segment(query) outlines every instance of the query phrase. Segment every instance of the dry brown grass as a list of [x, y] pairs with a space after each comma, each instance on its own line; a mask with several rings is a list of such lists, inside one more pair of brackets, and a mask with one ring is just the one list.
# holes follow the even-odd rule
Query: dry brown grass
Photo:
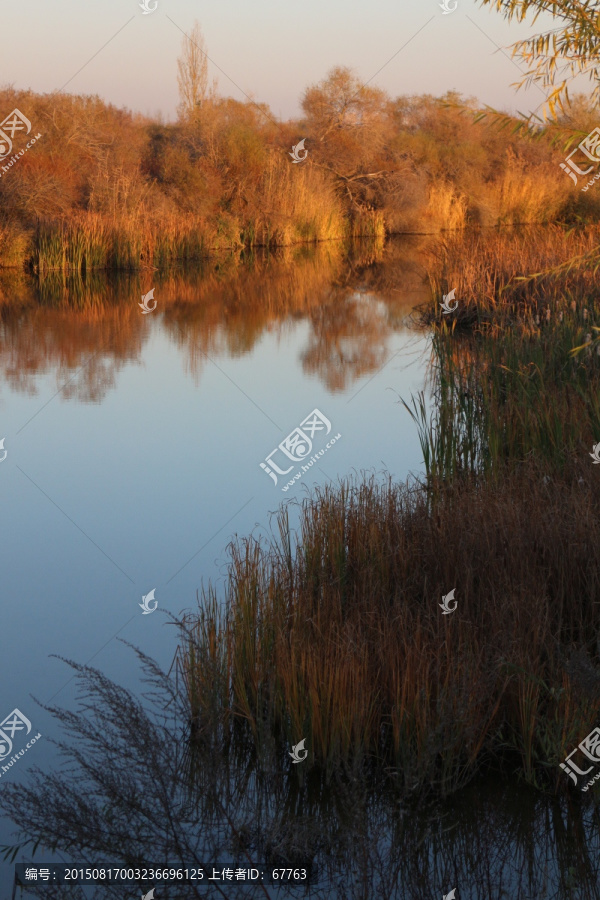
[[[596, 642], [600, 619], [600, 484], [586, 468], [584, 488], [574, 480], [545, 486], [531, 468], [508, 476], [501, 485], [469, 485], [444, 493], [432, 511], [422, 490], [371, 482], [320, 489], [303, 504], [298, 547], [291, 546], [286, 515], [280, 515], [281, 538], [267, 549], [248, 539], [233, 546], [228, 593], [223, 608], [211, 589], [203, 598], [199, 620], [191, 622], [193, 639], [180, 655], [198, 736], [219, 738], [224, 750], [243, 725], [253, 737], [270, 737], [293, 744], [306, 737], [310, 763], [329, 771], [370, 761], [385, 767], [405, 791], [433, 787], [449, 793], [469, 780], [483, 760], [519, 768], [528, 780], [541, 784], [557, 778], [556, 764], [588, 733], [600, 709], [600, 686]], [[458, 611], [444, 617], [438, 604], [455, 587]]]
[[452, 185], [443, 181], [438, 183], [433, 183], [429, 188], [427, 206], [423, 213], [421, 230], [427, 233], [445, 230], [458, 230], [464, 228], [467, 222], [467, 209], [468, 205], [467, 198]]
[[484, 227], [496, 225], [541, 224], [555, 221], [567, 206], [571, 197], [576, 197], [576, 189], [568, 179], [561, 179], [559, 167], [548, 165], [528, 166], [516, 154], [508, 152], [506, 162], [506, 167], [494, 181], [486, 181], [475, 179], [469, 189], [469, 198], [471, 209], [471, 218]]
[[[423, 308], [423, 320], [427, 323], [435, 321], [471, 327], [486, 323], [501, 324], [517, 320], [544, 320], [549, 309], [552, 317], [571, 309], [572, 303], [579, 311], [600, 299], [600, 292], [597, 271], [600, 260], [600, 227], [592, 226], [569, 230], [555, 225], [542, 228], [518, 228], [503, 230], [469, 231], [455, 236], [451, 236], [431, 247], [428, 268], [432, 294], [431, 302]], [[443, 294], [454, 288], [459, 307], [451, 317], [443, 315], [439, 305]]]
[[307, 241], [321, 241], [337, 239], [346, 235], [348, 229], [343, 208], [336, 195], [332, 184], [320, 170], [300, 165], [292, 166], [278, 154], [270, 152], [257, 197], [253, 198], [244, 230], [252, 236], [252, 244], [284, 246]]

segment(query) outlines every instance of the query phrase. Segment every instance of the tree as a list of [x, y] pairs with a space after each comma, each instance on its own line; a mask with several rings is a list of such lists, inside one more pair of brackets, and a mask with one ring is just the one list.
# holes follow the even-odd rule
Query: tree
[[492, 6], [501, 11], [508, 20], [523, 21], [529, 13], [533, 11], [533, 23], [544, 13], [550, 13], [561, 24], [515, 43], [513, 47], [513, 54], [521, 57], [530, 67], [518, 86], [537, 84], [544, 89], [553, 88], [547, 100], [547, 107], [552, 117], [557, 118], [557, 109], [565, 113], [564, 103], [569, 103], [568, 85], [579, 75], [586, 75], [595, 84], [591, 99], [596, 105], [600, 100], [600, 13], [598, 0], [482, 0], [482, 5]]
[[302, 106], [310, 129], [317, 135], [320, 142], [325, 141], [329, 135], [339, 129], [360, 128], [365, 129], [371, 127], [385, 115], [387, 98], [384, 92], [378, 88], [363, 86], [360, 81], [348, 68], [336, 67], [330, 71], [326, 79], [306, 90], [302, 102]]
[[381, 89], [364, 85], [348, 68], [336, 67], [319, 83], [308, 88], [302, 100], [305, 122], [313, 154], [310, 163], [326, 170], [333, 176], [341, 193], [346, 196], [355, 212], [367, 210], [381, 205], [382, 186], [395, 176], [395, 167], [387, 150], [392, 138], [392, 122], [389, 114], [390, 106], [389, 98]]
[[192, 121], [198, 117], [203, 105], [211, 95], [214, 90], [214, 84], [211, 92], [208, 85], [208, 62], [203, 34], [199, 22], [196, 21], [189, 35], [185, 36], [182, 43], [182, 54], [178, 60], [178, 84], [180, 100], [178, 111], [180, 119], [186, 121]]

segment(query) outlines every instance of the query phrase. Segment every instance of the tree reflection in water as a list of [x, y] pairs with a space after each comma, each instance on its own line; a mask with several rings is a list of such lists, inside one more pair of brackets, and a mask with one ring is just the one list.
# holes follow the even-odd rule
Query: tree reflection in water
[[[94, 669], [71, 662], [78, 686], [76, 711], [47, 707], [59, 723], [61, 767], [50, 773], [33, 769], [26, 784], [4, 784], [0, 790], [1, 804], [17, 827], [15, 845], [22, 845], [16, 861], [47, 861], [41, 848], [31, 860], [31, 847], [36, 843], [79, 865], [123, 867], [206, 865], [302, 867], [316, 871], [312, 887], [294, 888], [253, 885], [174, 885], [156, 890], [159, 898], [225, 897], [332, 898], [336, 900], [418, 900], [441, 897], [455, 887], [460, 900], [480, 898], [522, 900], [528, 898], [597, 899], [600, 864], [599, 809], [575, 794], [561, 801], [536, 794], [508, 778], [502, 784], [484, 779], [444, 803], [422, 796], [407, 801], [394, 796], [387, 785], [360, 772], [337, 772], [327, 781], [322, 774], [291, 763], [286, 747], [273, 746], [268, 736], [224, 748], [216, 730], [204, 729], [201, 745], [191, 732], [185, 691], [174, 674], [166, 674], [144, 653], [135, 649], [146, 687], [141, 700]], [[111, 885], [100, 887], [31, 886], [27, 896], [115, 898], [134, 894], [130, 887]]]
[[[350, 249], [337, 242], [321, 246], [239, 257], [231, 254], [173, 270], [111, 273], [51, 271], [38, 278], [0, 271], [0, 372], [11, 389], [35, 395], [41, 378], [51, 372], [63, 397], [87, 403], [99, 403], [116, 387], [118, 374], [130, 360], [142, 364], [153, 324], [158, 322], [181, 351], [189, 370], [198, 382], [209, 357], [235, 358], [254, 351], [266, 332], [283, 333], [302, 320], [309, 324], [308, 348], [300, 353], [306, 374], [317, 375], [331, 390], [345, 390], [365, 374], [375, 373], [389, 356], [388, 342], [418, 299], [426, 299], [420, 249], [408, 240], [381, 249], [365, 241]], [[159, 307], [153, 316], [141, 315], [137, 302], [153, 286]]]

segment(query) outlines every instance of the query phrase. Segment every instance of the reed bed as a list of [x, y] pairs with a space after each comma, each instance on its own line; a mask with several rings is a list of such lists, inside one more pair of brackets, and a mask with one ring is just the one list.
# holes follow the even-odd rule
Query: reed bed
[[555, 164], [543, 164], [533, 167], [529, 166], [510, 149], [505, 156], [505, 170], [494, 180], [470, 180], [469, 185], [469, 220], [484, 227], [505, 225], [547, 224], [562, 219], [568, 210], [569, 199], [573, 197], [571, 186], [557, 181]]
[[[481, 277], [470, 286], [471, 319], [467, 334], [434, 311], [435, 298], [420, 314], [437, 323], [433, 334], [432, 403], [422, 394], [406, 405], [419, 429], [427, 477], [420, 483], [395, 484], [368, 478], [319, 489], [298, 508], [299, 525], [292, 535], [288, 506], [279, 511], [279, 536], [266, 543], [249, 539], [233, 542], [225, 598], [210, 586], [202, 594], [199, 613], [187, 621], [189, 639], [178, 655], [186, 685], [196, 740], [223, 752], [281, 753], [304, 737], [309, 754], [306, 766], [329, 779], [341, 771], [378, 773], [405, 795], [430, 790], [451, 795], [483, 769], [520, 775], [536, 787], [567, 789], [558, 764], [595, 725], [600, 708], [600, 512], [600, 484], [588, 453], [600, 437], [600, 360], [590, 336], [595, 330], [594, 281], [586, 265], [559, 265], [575, 251], [588, 261], [595, 251], [597, 235], [592, 229], [572, 234], [568, 248], [562, 231], [552, 229], [527, 245], [520, 234], [471, 235], [444, 245], [441, 260], [458, 273]], [[457, 612], [444, 617], [438, 604], [451, 589], [456, 590]], [[554, 274], [519, 282], [547, 266]], [[439, 285], [448, 273], [437, 268]]]
[[[161, 269], [183, 262], [200, 260], [219, 250], [237, 250], [261, 246], [280, 247], [305, 242], [328, 240], [346, 236], [350, 231], [336, 211], [316, 211], [312, 214], [273, 212], [268, 220], [263, 213], [243, 222], [223, 214], [212, 224], [191, 218], [165, 219], [143, 223], [105, 220], [93, 213], [72, 221], [44, 222], [38, 224], [32, 243], [30, 266], [38, 274], [61, 269], [84, 273], [95, 269], [138, 270], [148, 265]], [[357, 234], [378, 235], [377, 224], [369, 221], [356, 230]]]
[[[331, 786], [300, 776], [303, 766], [277, 767], [263, 773], [247, 755], [236, 761], [189, 743], [185, 727], [187, 704], [174, 679], [140, 651], [136, 651], [141, 678], [148, 687], [141, 701], [138, 693], [112, 681], [104, 672], [71, 662], [68, 671], [77, 686], [76, 708], [44, 707], [62, 735], [56, 763], [30, 772], [27, 779], [7, 781], [2, 790], [3, 812], [15, 823], [11, 843], [0, 848], [3, 861], [9, 864], [42, 848], [54, 854], [93, 860], [95, 866], [145, 868], [149, 845], [168, 865], [183, 868], [210, 860], [218, 869], [239, 860], [243, 866], [304, 868], [312, 875], [310, 885], [289, 888], [279, 896], [323, 900], [404, 900], [411, 884], [410, 897], [440, 897], [442, 885], [469, 884], [471, 896], [490, 897], [490, 884], [496, 888], [495, 897], [597, 900], [600, 871], [599, 807], [573, 802], [571, 798], [542, 797], [515, 782], [499, 784], [493, 777], [477, 780], [458, 796], [401, 801], [390, 789], [375, 790], [366, 779], [339, 779]], [[59, 894], [40, 881], [27, 884], [27, 896], [54, 900]], [[161, 886], [161, 900], [181, 900], [182, 884], [167, 882]], [[87, 895], [92, 900], [118, 897], [117, 889], [102, 885]], [[252, 888], [246, 896], [269, 896]], [[143, 896], [148, 884], [139, 880], [138, 887]]]
[[[45, 221], [38, 222], [32, 244], [31, 267], [39, 276], [56, 269], [84, 273], [97, 269], [136, 270], [148, 265], [163, 267], [178, 261], [197, 259], [208, 255], [208, 246], [219, 247], [220, 239], [207, 228], [203, 222], [195, 219], [180, 220], [176, 218], [165, 218], [160, 221], [140, 222], [135, 219], [116, 221], [91, 213], [71, 220]], [[221, 244], [231, 246], [231, 235]]]
[[573, 314], [560, 322], [556, 317], [539, 328], [517, 328], [457, 338], [452, 331], [443, 329], [433, 336], [433, 399], [427, 404], [424, 391], [405, 405], [418, 427], [428, 485], [433, 492], [458, 477], [490, 475], [501, 479], [506, 469], [521, 466], [533, 458], [543, 477], [561, 477], [569, 469], [573, 455], [586, 459], [594, 444], [600, 440], [600, 358], [597, 341], [584, 346], [581, 352], [573, 354], [572, 349], [592, 335], [585, 330], [593, 327]]
[[[555, 767], [595, 723], [600, 707], [600, 681], [596, 645], [600, 616], [600, 483], [587, 474], [585, 490], [577, 484], [575, 466], [568, 480], [544, 485], [530, 468], [506, 474], [502, 484], [465, 482], [459, 489], [441, 492], [433, 509], [425, 488], [366, 480], [320, 488], [301, 503], [298, 537], [292, 537], [287, 509], [278, 514], [279, 535], [266, 545], [250, 539], [233, 542], [227, 592], [222, 602], [212, 586], [202, 593], [199, 615], [187, 621], [189, 640], [180, 650], [179, 663], [187, 688], [196, 740], [224, 753], [236, 747], [279, 747], [282, 753], [305, 738], [309, 765], [326, 774], [375, 768], [406, 794], [431, 788], [448, 795], [469, 781], [481, 766], [517, 771], [532, 784], [564, 786]], [[443, 617], [438, 604], [455, 587], [458, 611]]]
[[[306, 242], [321, 242], [346, 237], [351, 233], [343, 208], [332, 186], [320, 171], [308, 168], [297, 172], [278, 156], [271, 154], [254, 198], [248, 202], [244, 213], [220, 210], [208, 218], [190, 213], [165, 213], [159, 216], [156, 210], [141, 207], [136, 211], [111, 215], [104, 210], [75, 213], [68, 217], [38, 221], [32, 240], [30, 267], [39, 274], [58, 269], [81, 272], [97, 269], [134, 270], [149, 266], [161, 269], [178, 263], [205, 258], [217, 251], [246, 249], [259, 246], [280, 247]], [[354, 233], [383, 238], [383, 215], [374, 213], [355, 224]]]
[[[322, 172], [311, 167], [292, 167], [279, 154], [271, 153], [257, 191], [257, 196], [250, 201], [242, 227], [246, 246], [288, 246], [299, 243], [335, 240], [348, 236], [349, 229], [345, 211], [335, 192], [335, 188]], [[364, 234], [371, 237], [370, 223], [366, 223]]]
[[420, 229], [428, 233], [446, 230], [452, 231], [464, 229], [467, 223], [468, 202], [466, 196], [459, 191], [454, 185], [443, 181], [431, 183], [428, 192], [428, 202], [423, 214], [422, 220], [426, 225]]
[[[420, 311], [422, 323], [468, 330], [501, 326], [519, 321], [529, 325], [540, 326], [547, 320], [575, 311], [583, 323], [596, 301], [600, 300], [600, 283], [597, 277], [600, 260], [600, 228], [596, 226], [568, 230], [555, 224], [544, 228], [519, 228], [504, 230], [472, 231], [448, 238], [430, 249], [428, 269], [432, 298]], [[454, 314], [444, 315], [440, 306], [443, 295], [454, 289], [459, 306]]]
[[[600, 438], [600, 320], [596, 302], [600, 294], [595, 273], [600, 259], [600, 230], [590, 227], [566, 236], [563, 229], [552, 228], [534, 232], [522, 231], [465, 235], [462, 241], [452, 240], [436, 253], [429, 277], [434, 289], [431, 299], [418, 310], [421, 323], [433, 324], [432, 355], [433, 404], [430, 413], [423, 393], [406, 406], [418, 426], [429, 486], [433, 490], [458, 476], [491, 474], [500, 479], [506, 467], [520, 466], [532, 457], [548, 477], [562, 477], [574, 454], [583, 459]], [[448, 315], [440, 309], [441, 284], [456, 285], [457, 310]]]

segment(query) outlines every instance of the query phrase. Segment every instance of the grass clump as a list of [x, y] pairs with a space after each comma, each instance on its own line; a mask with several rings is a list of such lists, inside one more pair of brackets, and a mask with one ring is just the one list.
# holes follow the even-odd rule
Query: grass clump
[[[567, 312], [576, 312], [579, 320], [585, 322], [594, 302], [600, 300], [600, 289], [597, 276], [600, 265], [600, 228], [596, 225], [567, 230], [557, 224], [542, 228], [518, 228], [506, 230], [472, 231], [446, 239], [430, 249], [429, 272], [432, 299], [419, 310], [422, 324], [448, 327], [461, 330], [493, 329], [517, 322], [530, 326], [539, 326], [557, 317], [561, 322]], [[454, 289], [458, 308], [450, 315], [444, 314], [440, 306], [443, 295]]]
[[542, 326], [508, 328], [496, 333], [486, 332], [461, 337], [444, 327], [433, 337], [434, 378], [433, 401], [429, 409], [423, 393], [405, 405], [418, 427], [428, 484], [432, 491], [460, 477], [504, 476], [505, 470], [522, 466], [534, 459], [541, 477], [562, 477], [569, 470], [574, 454], [584, 460], [600, 438], [600, 356], [597, 351], [598, 343], [586, 345], [581, 352], [573, 353], [572, 349], [592, 335], [586, 333], [589, 324], [579, 322], [576, 314], [570, 314], [561, 322], [555, 318]]
[[[590, 729], [600, 709], [600, 673], [596, 670], [600, 591], [600, 486], [591, 478], [582, 491], [572, 470], [570, 480], [544, 485], [528, 468], [505, 475], [502, 484], [465, 482], [458, 490], [441, 491], [433, 508], [424, 489], [374, 481], [341, 483], [337, 488], [322, 488], [302, 503], [298, 539], [292, 540], [286, 511], [279, 515], [280, 536], [266, 547], [250, 539], [233, 544], [227, 592], [223, 605], [211, 587], [202, 595], [199, 616], [189, 621], [189, 641], [180, 651], [197, 741], [209, 741], [220, 754], [240, 745], [287, 748], [305, 737], [309, 764], [329, 776], [338, 771], [382, 771], [405, 793], [433, 789], [446, 795], [466, 784], [482, 766], [519, 771], [532, 784], [558, 783], [555, 766]], [[443, 617], [438, 604], [455, 587], [458, 612]]]

